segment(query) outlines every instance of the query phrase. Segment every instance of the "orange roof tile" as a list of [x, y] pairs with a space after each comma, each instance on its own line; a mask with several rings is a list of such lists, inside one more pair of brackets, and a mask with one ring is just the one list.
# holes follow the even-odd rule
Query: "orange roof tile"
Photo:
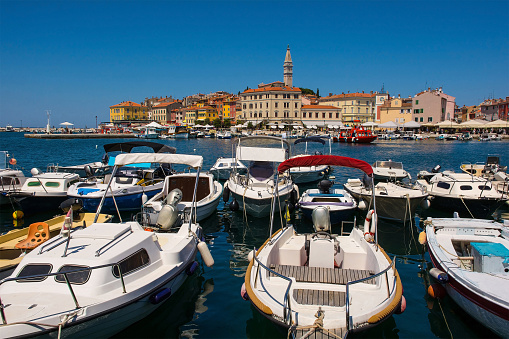
[[140, 107], [147, 107], [131, 101], [126, 101], [121, 103], [120, 103], [116, 105], [110, 106], [110, 108], [115, 107], [125, 107], [129, 106]]
[[267, 87], [252, 89], [248, 89], [241, 93], [244, 93], [242, 94], [258, 92], [277, 91], [286, 91], [297, 92], [301, 92], [300, 88], [294, 87], [290, 87], [284, 86], [286, 87]]
[[376, 95], [376, 93], [345, 93], [341, 94], [335, 95], [320, 98], [319, 100], [328, 99], [350, 98], [353, 97], [375, 97]]

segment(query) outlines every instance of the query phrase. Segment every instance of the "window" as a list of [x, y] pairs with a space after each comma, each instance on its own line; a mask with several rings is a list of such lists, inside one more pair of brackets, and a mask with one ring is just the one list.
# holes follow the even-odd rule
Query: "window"
[[336, 119], [339, 119], [339, 113], [336, 113]]
[[275, 94], [275, 98], [277, 99], [278, 98], [278, 94]]
[[278, 116], [278, 112], [276, 110], [275, 115], [276, 119]]
[[318, 118], [319, 113], [317, 112], [315, 112], [315, 118]]
[[432, 122], [432, 117], [428, 117], [428, 122]]
[[485, 185], [481, 185], [477, 187], [481, 190], [487, 191], [491, 190], [491, 187]]
[[37, 181], [32, 181], [28, 182], [27, 186], [30, 187], [34, 187], [41, 186], [41, 182]]
[[295, 94], [294, 97], [294, 99], [299, 99], [299, 95], [297, 94]]
[[322, 113], [322, 119], [325, 119], [326, 115], [325, 113]]
[[420, 104], [419, 103], [419, 100], [416, 100], [416, 105]]
[[423, 117], [420, 117], [420, 122], [423, 122]]
[[[28, 264], [20, 271], [17, 277], [21, 278], [24, 277], [28, 276], [41, 275], [50, 273], [52, 269], [52, 265], [48, 264]], [[45, 276], [43, 277], [30, 278], [19, 280], [16, 281], [18, 282], [36, 282], [45, 280], [47, 277]]]
[[278, 102], [275, 102], [275, 108], [278, 108]]
[[295, 108], [298, 108], [298, 104], [299, 103], [295, 102]]
[[[119, 262], [120, 269], [123, 276], [133, 272], [149, 264], [150, 260], [147, 251], [144, 249], [142, 249], [137, 252]], [[118, 270], [118, 266], [113, 266], [113, 275], [117, 278], [121, 277]]]
[[303, 118], [306, 118], [306, 112], [303, 112]]
[[296, 110], [295, 112], [295, 118], [299, 117], [298, 116], [298, 112]]
[[329, 119], [332, 119], [332, 113], [329, 113]]
[[[70, 284], [84, 284], [88, 281], [91, 274], [91, 270], [87, 269], [89, 270], [84, 270], [77, 272], [66, 274]], [[57, 271], [60, 273], [76, 270], [89, 268], [88, 266], [70, 265], [64, 265]], [[60, 283], [66, 283], [65, 276], [62, 274], [55, 276], [55, 280]]]
[[417, 117], [414, 119], [416, 123], [417, 121], [418, 123], [419, 118]]
[[461, 185], [460, 188], [460, 190], [472, 190], [472, 186], [468, 185]]
[[449, 189], [450, 188], [450, 184], [445, 182], [441, 182], [441, 181], [437, 183], [437, 187], [445, 189]]

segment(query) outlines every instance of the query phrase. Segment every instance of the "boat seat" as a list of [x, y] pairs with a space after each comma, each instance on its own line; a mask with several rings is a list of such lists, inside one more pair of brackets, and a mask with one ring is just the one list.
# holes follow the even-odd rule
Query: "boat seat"
[[335, 248], [333, 239], [325, 238], [315, 238], [310, 240], [309, 251], [309, 267], [313, 267], [334, 268], [334, 256]]
[[29, 226], [28, 234], [26, 239], [21, 241], [15, 245], [16, 248], [26, 250], [30, 250], [35, 248], [41, 244], [49, 239], [50, 233], [48, 224], [44, 222], [39, 222], [33, 223]]

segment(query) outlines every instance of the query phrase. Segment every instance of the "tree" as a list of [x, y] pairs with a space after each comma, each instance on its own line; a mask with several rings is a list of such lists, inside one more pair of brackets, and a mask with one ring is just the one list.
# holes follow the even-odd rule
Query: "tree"
[[231, 120], [229, 119], [224, 119], [223, 124], [224, 127], [229, 129], [231, 126]]
[[319, 98], [320, 97], [319, 92], [319, 88], [317, 88], [316, 96]]
[[251, 121], [249, 122], [248, 123], [247, 128], [252, 130], [254, 126], [253, 125]]
[[222, 128], [221, 127], [222, 123], [221, 119], [217, 118], [215, 120], [214, 118], [213, 124], [216, 129]]
[[301, 91], [303, 95], [315, 95], [314, 91], [310, 89], [306, 88], [300, 88]]
[[210, 125], [211, 121], [210, 122], [210, 118], [205, 118], [204, 121], [205, 126], [206, 125]]

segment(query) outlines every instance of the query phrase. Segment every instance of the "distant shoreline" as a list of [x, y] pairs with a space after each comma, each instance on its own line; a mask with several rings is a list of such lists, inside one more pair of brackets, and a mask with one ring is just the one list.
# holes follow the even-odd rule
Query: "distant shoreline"
[[111, 134], [84, 133], [83, 133], [81, 134], [24, 134], [24, 138], [45, 139], [109, 139], [130, 138], [136, 138], [135, 134], [123, 134], [119, 133]]

